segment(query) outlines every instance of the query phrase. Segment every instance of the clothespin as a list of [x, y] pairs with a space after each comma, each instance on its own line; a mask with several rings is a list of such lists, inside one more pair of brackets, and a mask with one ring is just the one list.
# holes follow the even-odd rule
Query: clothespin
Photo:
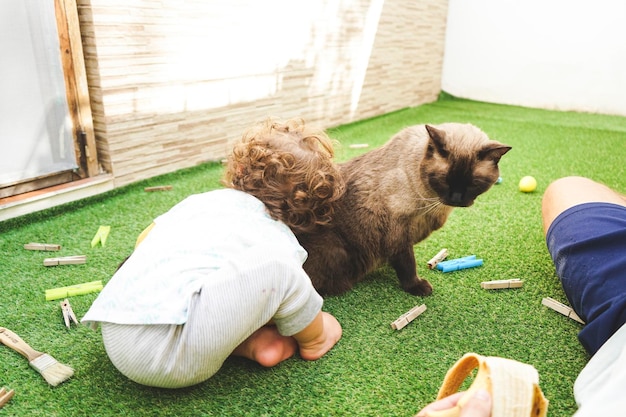
[[7, 391], [5, 387], [0, 388], [0, 408], [1, 408], [13, 397], [14, 393], [15, 393], [13, 389]]
[[144, 190], [145, 192], [164, 191], [168, 191], [172, 190], [173, 187], [170, 185], [161, 185], [163, 186], [159, 186], [145, 187]]
[[47, 258], [43, 260], [43, 266], [47, 266], [70, 265], [85, 264], [87, 259], [86, 255], [76, 255], [72, 256], [53, 258]]
[[523, 281], [519, 279], [510, 279], [506, 280], [497, 280], [491, 281], [481, 282], [481, 288], [486, 289], [502, 289], [515, 288], [519, 288], [523, 286]]
[[93, 249], [99, 242], [103, 246], [105, 246], [107, 238], [109, 234], [111, 227], [109, 226], [104, 226], [100, 225], [96, 233], [91, 242], [91, 246]]
[[38, 243], [34, 243], [30, 242], [32, 243], [24, 244], [24, 249], [28, 250], [47, 251], [57, 251], [61, 249], [61, 245], [56, 244]]
[[403, 328], [407, 325], [426, 310], [425, 304], [414, 307], [410, 310], [402, 315], [397, 319], [390, 324], [393, 329], [399, 330]]
[[465, 269], [471, 268], [483, 265], [483, 259], [476, 259], [476, 255], [471, 255], [464, 257], [455, 259], [441, 262], [437, 264], [436, 268], [444, 272], [450, 272]]
[[443, 270], [444, 266], [447, 266], [463, 262], [465, 261], [474, 260], [476, 259], [476, 255], [471, 255], [465, 257], [453, 259], [452, 260], [442, 261], [437, 264], [436, 267], [439, 270]]
[[50, 301], [77, 295], [82, 295], [101, 291], [103, 287], [102, 281], [93, 281], [86, 283], [63, 287], [45, 290], [45, 295], [46, 301]]
[[549, 297], [547, 297], [542, 299], [542, 304], [545, 306], [550, 308], [559, 313], [580, 323], [585, 325], [585, 322], [576, 314], [572, 308]]
[[448, 256], [448, 250], [445, 248], [443, 248], [432, 258], [429, 260], [427, 264], [429, 269], [433, 269], [434, 268]]
[[70, 329], [71, 322], [72, 320], [75, 324], [80, 325], [67, 298], [64, 301], [60, 302], [61, 307], [62, 309], [64, 321], [67, 328]]
[[369, 144], [363, 143], [359, 143], [361, 144], [350, 144], [349, 147], [351, 149], [360, 149], [369, 147]]

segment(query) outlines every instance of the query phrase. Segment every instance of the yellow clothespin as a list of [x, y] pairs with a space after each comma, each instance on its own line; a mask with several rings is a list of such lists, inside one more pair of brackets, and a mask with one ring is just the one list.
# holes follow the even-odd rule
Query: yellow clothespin
[[91, 246], [92, 248], [96, 246], [99, 242], [103, 246], [105, 246], [107, 238], [109, 234], [111, 227], [109, 226], [104, 226], [100, 225], [99, 228], [91, 242]]
[[67, 328], [70, 329], [71, 322], [72, 320], [75, 324], [79, 325], [79, 323], [73, 311], [68, 299], [66, 299], [60, 303], [62, 309], [64, 321]]
[[72, 296], [82, 295], [101, 291], [103, 287], [102, 281], [99, 280], [90, 282], [45, 290], [45, 297], [46, 301], [55, 300]]

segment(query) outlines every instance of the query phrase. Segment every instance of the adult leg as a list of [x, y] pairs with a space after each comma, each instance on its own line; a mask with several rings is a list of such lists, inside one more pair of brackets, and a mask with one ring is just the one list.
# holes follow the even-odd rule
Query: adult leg
[[586, 178], [576, 177], [568, 177], [556, 181], [549, 186], [544, 195], [542, 210], [547, 246], [555, 265], [556, 271], [569, 301], [576, 312], [587, 323], [579, 335], [579, 339], [588, 352], [593, 355], [612, 334], [626, 322], [626, 256], [626, 198], [618, 193], [603, 185]]
[[626, 206], [626, 197], [604, 185], [587, 178], [571, 176], [562, 178], [555, 181], [549, 185], [544, 194], [542, 204], [542, 215], [543, 219], [544, 233], [547, 233], [549, 227], [559, 214], [576, 205], [592, 202], [606, 202]]

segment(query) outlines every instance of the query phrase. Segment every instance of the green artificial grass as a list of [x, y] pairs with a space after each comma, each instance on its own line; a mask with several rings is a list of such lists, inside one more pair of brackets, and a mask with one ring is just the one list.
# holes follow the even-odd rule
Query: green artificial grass
[[[565, 175], [588, 176], [625, 192], [626, 119], [620, 117], [529, 109], [461, 100], [443, 95], [440, 101], [329, 130], [330, 135], [341, 142], [337, 159], [344, 160], [367, 150], [348, 148], [349, 143], [366, 143], [376, 148], [404, 126], [423, 123], [470, 122], [513, 148], [500, 162], [502, 182], [480, 197], [472, 208], [455, 209], [445, 226], [414, 248], [420, 274], [434, 285], [434, 295], [416, 298], [400, 290], [392, 268], [381, 268], [345, 295], [326, 298], [324, 309], [334, 314], [343, 325], [344, 336], [331, 352], [316, 362], [307, 362], [296, 357], [268, 370], [241, 358], [230, 358], [212, 379], [191, 388], [175, 390], [154, 389], [134, 384], [119, 373], [107, 359], [99, 332], [83, 326], [65, 329], [58, 301], [44, 301], [44, 290], [96, 280], [108, 281], [120, 261], [131, 252], [137, 235], [155, 218], [188, 195], [220, 187], [221, 165], [208, 164], [138, 183], [107, 194], [0, 223], [1, 281], [0, 325], [12, 329], [34, 347], [75, 368], [75, 376], [53, 389], [15, 352], [0, 345], [0, 385], [15, 389], [17, 395], [0, 411], [0, 415], [15, 416], [290, 416], [411, 416], [434, 398], [448, 368], [466, 352], [513, 358], [537, 367], [542, 389], [550, 401], [549, 416], [571, 416], [576, 409], [572, 391], [573, 382], [589, 358], [576, 339], [582, 325], [540, 305], [544, 296], [566, 301], [544, 243], [540, 215], [541, 194], [552, 180]], [[443, 247], [449, 248], [451, 258], [474, 254], [483, 259], [485, 266], [446, 274], [426, 269], [426, 262]], [[525, 283], [522, 289], [487, 291], [480, 289], [480, 281], [521, 277]], [[401, 331], [392, 330], [390, 323], [413, 306], [425, 303], [429, 309]], [[87, 254], [86, 265], [42, 267], [44, 257]], [[64, 249], [55, 253], [25, 251], [22, 244], [30, 242], [60, 243]], [[73, 308], [80, 319], [97, 294], [70, 297]], [[89, 247], [99, 225], [110, 225], [112, 229], [105, 247]], [[517, 191], [517, 182], [524, 175], [533, 175], [539, 183], [537, 191], [527, 194]], [[143, 186], [173, 184], [173, 191], [145, 193]]]

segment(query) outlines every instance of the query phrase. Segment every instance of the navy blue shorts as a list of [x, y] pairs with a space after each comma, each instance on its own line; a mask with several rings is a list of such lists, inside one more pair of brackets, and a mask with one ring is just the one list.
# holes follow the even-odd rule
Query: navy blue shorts
[[566, 210], [557, 217], [549, 228], [546, 239], [548, 248], [556, 267], [556, 272], [561, 281], [564, 290], [573, 310], [587, 323], [577, 337], [585, 348], [592, 356], [626, 321], [626, 207], [614, 204], [597, 202], [581, 204]]

